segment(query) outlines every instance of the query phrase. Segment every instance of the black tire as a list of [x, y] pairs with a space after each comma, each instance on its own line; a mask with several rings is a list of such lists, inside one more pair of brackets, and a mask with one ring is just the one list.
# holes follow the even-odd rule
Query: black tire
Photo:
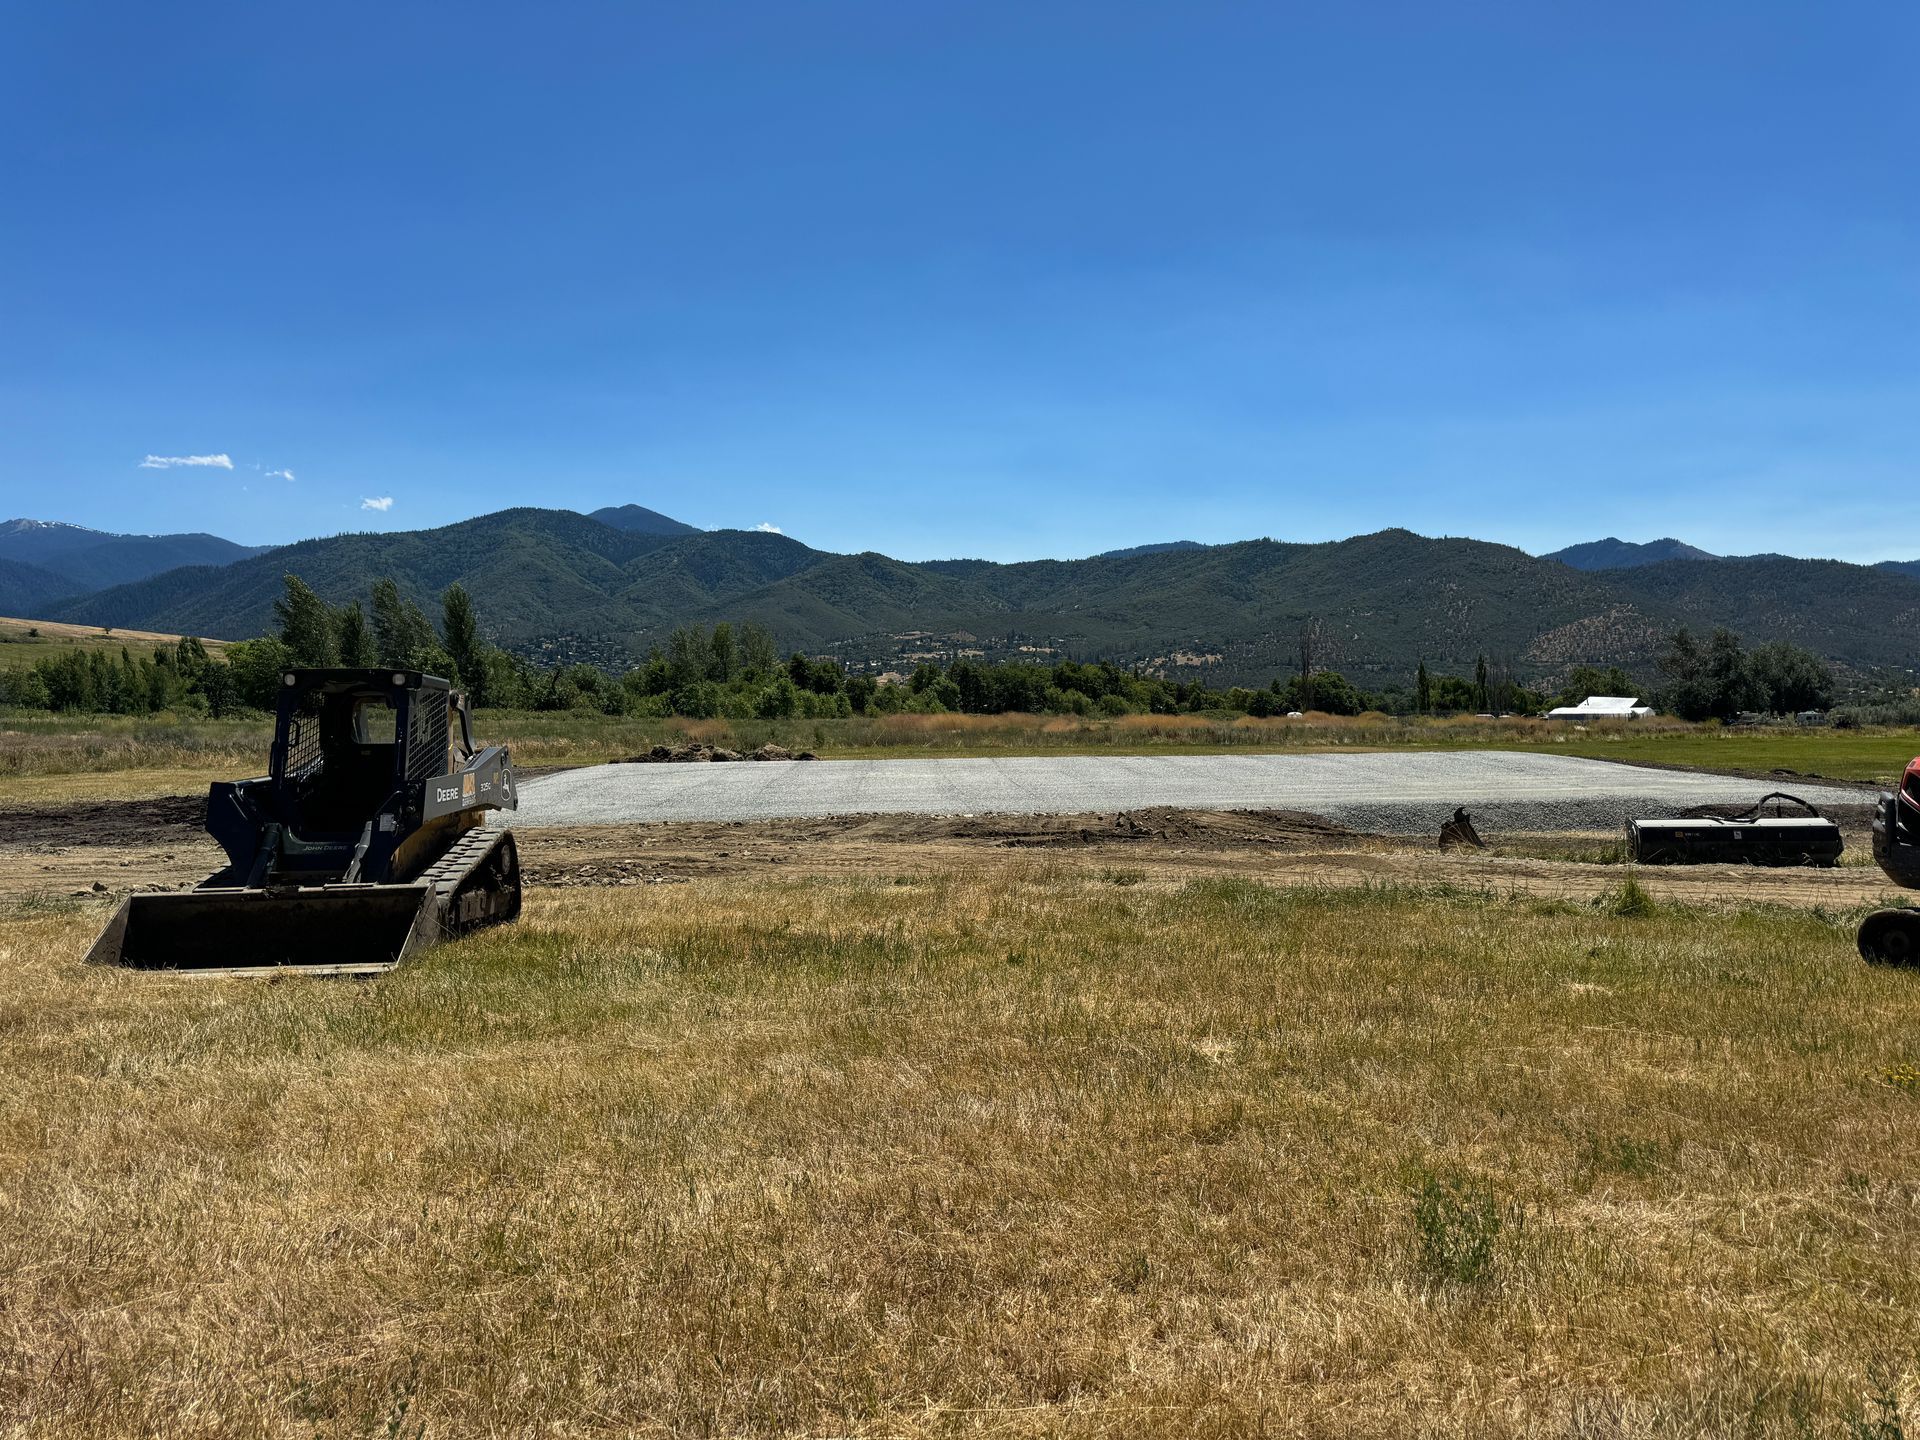
[[1857, 938], [1859, 954], [1868, 963], [1908, 969], [1920, 964], [1920, 909], [1903, 908], [1874, 911], [1861, 924]]

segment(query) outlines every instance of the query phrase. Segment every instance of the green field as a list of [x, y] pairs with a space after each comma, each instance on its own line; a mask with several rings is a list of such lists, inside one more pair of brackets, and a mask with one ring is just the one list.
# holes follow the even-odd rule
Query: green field
[[1644, 735], [1631, 733], [1577, 736], [1555, 743], [1556, 752], [1608, 759], [1757, 773], [1785, 770], [1804, 776], [1892, 784], [1920, 750], [1920, 729], [1900, 728], [1849, 730], [1766, 728], [1722, 730], [1705, 728]]

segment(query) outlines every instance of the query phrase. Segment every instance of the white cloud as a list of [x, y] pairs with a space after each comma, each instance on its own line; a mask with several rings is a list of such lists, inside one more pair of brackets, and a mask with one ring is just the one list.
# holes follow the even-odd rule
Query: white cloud
[[231, 470], [235, 467], [228, 455], [222, 453], [209, 455], [169, 456], [147, 455], [138, 468], [166, 469], [181, 467], [209, 467]]
[[753, 528], [757, 531], [772, 534], [784, 534], [782, 528], [769, 522], [761, 522]]
[[290, 482], [296, 480], [292, 470], [284, 468], [265, 472], [267, 478], [282, 478]]
[[367, 511], [386, 512], [390, 510], [394, 503], [394, 498], [390, 496], [362, 498], [361, 509]]

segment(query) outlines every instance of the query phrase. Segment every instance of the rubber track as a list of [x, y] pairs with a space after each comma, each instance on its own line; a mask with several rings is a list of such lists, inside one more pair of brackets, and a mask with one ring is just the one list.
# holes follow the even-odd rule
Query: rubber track
[[446, 922], [460, 887], [486, 859], [496, 845], [511, 837], [512, 831], [504, 828], [478, 827], [467, 832], [439, 859], [418, 877], [433, 886], [436, 907], [434, 919], [443, 939], [454, 939], [460, 932]]

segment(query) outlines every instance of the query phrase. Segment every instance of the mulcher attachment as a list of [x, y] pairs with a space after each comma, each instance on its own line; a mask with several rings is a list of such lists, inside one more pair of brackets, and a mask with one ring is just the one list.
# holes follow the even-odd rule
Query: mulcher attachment
[[[1779, 791], [1766, 795], [1743, 815], [1731, 817], [1703, 814], [1630, 821], [1627, 827], [1629, 851], [1635, 861], [1647, 864], [1745, 864], [1763, 866], [1834, 866], [1845, 848], [1840, 828], [1802, 799]], [[1767, 804], [1796, 806], [1805, 814], [1763, 816]]]
[[466, 701], [438, 678], [412, 672], [295, 669], [284, 680], [269, 776], [212, 786], [206, 827], [228, 853], [229, 866], [190, 893], [135, 895], [124, 902], [87, 955], [88, 962], [213, 976], [291, 971], [329, 975], [372, 975], [387, 972], [412, 953], [483, 926], [517, 918], [521, 901], [520, 868], [513, 834], [487, 825], [489, 812], [518, 807], [513, 771], [505, 748], [475, 749]]

